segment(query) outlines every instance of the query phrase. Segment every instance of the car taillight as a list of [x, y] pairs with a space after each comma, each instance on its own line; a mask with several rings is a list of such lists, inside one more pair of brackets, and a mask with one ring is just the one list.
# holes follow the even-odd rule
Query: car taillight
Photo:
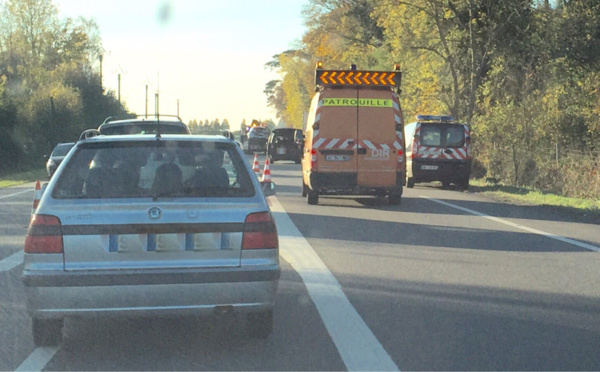
[[242, 249], [278, 249], [278, 239], [276, 227], [271, 215], [269, 212], [251, 213], [246, 217], [244, 227], [242, 243]]
[[26, 253], [63, 253], [63, 241], [61, 223], [60, 219], [56, 216], [44, 215], [38, 215], [34, 214], [31, 219], [26, 237], [24, 251]]
[[404, 151], [401, 149], [400, 148], [397, 152], [397, 159], [396, 168], [399, 170], [403, 170], [404, 168]]

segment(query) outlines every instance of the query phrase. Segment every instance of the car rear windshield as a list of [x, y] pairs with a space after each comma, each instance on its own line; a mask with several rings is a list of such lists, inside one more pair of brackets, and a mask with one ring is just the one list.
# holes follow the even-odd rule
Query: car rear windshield
[[274, 138], [279, 138], [287, 140], [293, 140], [297, 139], [296, 132], [298, 131], [294, 130], [276, 130], [272, 133]]
[[460, 124], [422, 124], [420, 134], [421, 132], [421, 145], [435, 147], [461, 147], [465, 144], [464, 127]]
[[178, 124], [160, 123], [158, 127], [155, 123], [125, 123], [121, 125], [100, 126], [100, 133], [104, 135], [138, 134], [156, 134], [159, 128], [161, 134], [189, 134], [188, 128], [182, 123]]
[[58, 144], [52, 152], [51, 156], [66, 156], [71, 148], [74, 146], [74, 143], [70, 143], [66, 144]]
[[270, 132], [269, 129], [260, 127], [256, 127], [258, 128], [252, 128], [249, 133], [249, 137], [252, 138], [266, 138], [268, 137]]
[[223, 143], [192, 141], [174, 141], [154, 140], [150, 142], [139, 141], [104, 142], [81, 144], [60, 175], [52, 194], [53, 198], [60, 199], [189, 197], [252, 197], [255, 193], [247, 167], [234, 145]]

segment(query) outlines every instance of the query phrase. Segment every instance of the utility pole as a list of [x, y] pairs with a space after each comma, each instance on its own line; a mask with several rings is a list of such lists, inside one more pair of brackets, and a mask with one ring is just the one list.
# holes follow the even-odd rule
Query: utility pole
[[99, 58], [100, 68], [100, 75], [99, 73], [100, 79], [100, 86], [102, 90], [102, 83], [103, 75], [102, 66], [103, 60], [103, 56], [102, 54], [97, 58]]
[[148, 86], [146, 83], [145, 90], [145, 118], [149, 117], [148, 116]]

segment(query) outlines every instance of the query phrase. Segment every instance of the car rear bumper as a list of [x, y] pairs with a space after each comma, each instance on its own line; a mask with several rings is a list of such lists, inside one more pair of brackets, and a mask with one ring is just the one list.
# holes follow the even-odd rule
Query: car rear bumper
[[[471, 160], [450, 160], [428, 159], [413, 159], [411, 173], [409, 176], [413, 177], [414, 182], [429, 182], [433, 181], [454, 182], [459, 182], [470, 177], [471, 165]], [[423, 169], [424, 165], [426, 167], [438, 167], [435, 169]]]
[[194, 271], [187, 272], [183, 271], [159, 270], [153, 272], [137, 273], [130, 271], [109, 274], [96, 272], [75, 273], [69, 272], [52, 272], [41, 274], [24, 272], [23, 279], [26, 286], [28, 313], [34, 318], [92, 317], [166, 316], [204, 315], [222, 309], [244, 312], [262, 311], [273, 307], [281, 269], [277, 266], [262, 269], [243, 270], [239, 268], [225, 269], [210, 269], [204, 272]]
[[358, 184], [357, 173], [351, 173], [341, 172], [337, 173], [317, 172], [311, 172], [309, 177], [310, 179], [310, 188], [315, 191], [324, 194], [353, 195], [376, 195], [391, 191], [402, 192], [402, 188], [404, 181], [404, 172], [397, 172], [396, 177], [396, 184], [385, 187], [367, 187]]

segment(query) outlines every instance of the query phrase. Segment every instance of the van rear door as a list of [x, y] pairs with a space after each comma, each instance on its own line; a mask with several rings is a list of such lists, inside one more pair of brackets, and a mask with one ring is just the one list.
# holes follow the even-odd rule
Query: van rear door
[[359, 145], [357, 159], [358, 185], [362, 187], [390, 187], [396, 185], [396, 178], [398, 157], [397, 152], [403, 148], [403, 140], [396, 134], [396, 123], [400, 124], [399, 106], [390, 90], [366, 90], [358, 89], [357, 120], [357, 136]]
[[319, 112], [319, 127], [314, 129], [312, 146], [317, 152], [317, 160], [320, 172], [341, 173], [350, 173], [355, 174], [357, 170], [357, 162], [356, 151], [358, 130], [357, 125], [358, 110], [356, 105], [358, 94], [356, 89], [332, 89], [322, 91], [319, 104], [322, 108]]

